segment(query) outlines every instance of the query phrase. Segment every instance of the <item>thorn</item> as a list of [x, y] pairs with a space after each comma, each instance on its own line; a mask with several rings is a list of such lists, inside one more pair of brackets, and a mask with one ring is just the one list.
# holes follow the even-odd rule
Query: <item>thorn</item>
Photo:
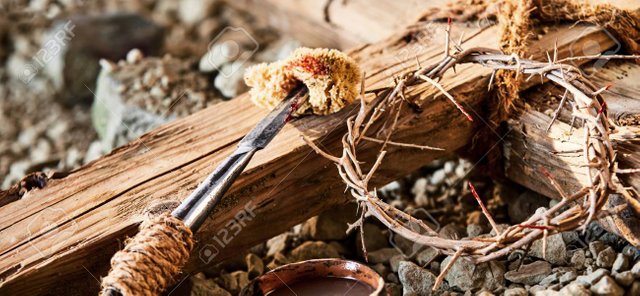
[[472, 194], [480, 206], [482, 211], [490, 223], [492, 227], [496, 233], [496, 236], [499, 236], [501, 233], [498, 228], [497, 225], [487, 209], [477, 193], [474, 187], [471, 182], [468, 182], [468, 185]]
[[603, 102], [600, 109], [598, 111], [598, 115], [602, 114], [606, 109], [607, 108], [606, 101], [603, 101]]

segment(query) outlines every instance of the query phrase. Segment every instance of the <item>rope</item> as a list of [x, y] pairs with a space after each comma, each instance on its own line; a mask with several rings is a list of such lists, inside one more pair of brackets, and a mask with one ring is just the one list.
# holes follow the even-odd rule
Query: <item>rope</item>
[[130, 296], [135, 295], [152, 296], [159, 295], [168, 287], [174, 285], [181, 270], [187, 262], [194, 243], [191, 230], [179, 219], [165, 213], [145, 221], [141, 224], [139, 233], [132, 238], [127, 240], [125, 248], [114, 255], [111, 260], [111, 269], [108, 275], [102, 279], [102, 295], [117, 295]]

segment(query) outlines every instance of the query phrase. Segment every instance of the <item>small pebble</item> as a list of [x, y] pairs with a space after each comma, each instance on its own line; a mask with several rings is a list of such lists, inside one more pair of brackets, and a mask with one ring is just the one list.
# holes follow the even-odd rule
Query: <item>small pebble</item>
[[583, 268], [585, 264], [585, 259], [586, 259], [584, 250], [578, 249], [580, 250], [576, 250], [572, 256], [570, 261], [572, 266], [573, 266], [579, 269]]
[[627, 257], [621, 253], [619, 253], [616, 258], [612, 266], [612, 271], [615, 272], [620, 272], [628, 270], [629, 266], [629, 261]]
[[596, 284], [591, 287], [591, 292], [596, 295], [616, 296], [620, 296], [624, 295], [624, 290], [609, 276], [603, 276]]
[[593, 272], [580, 276], [577, 277], [576, 282], [586, 285], [592, 285], [594, 284], [604, 276], [608, 275], [609, 271], [601, 268]]
[[560, 295], [565, 296], [590, 296], [591, 292], [585, 286], [575, 282], [569, 284], [560, 290]]
[[518, 287], [516, 288], [511, 288], [504, 291], [504, 296], [528, 296], [528, 292], [523, 288]]
[[605, 244], [600, 241], [594, 241], [589, 243], [589, 249], [592, 258], [597, 258], [598, 254], [603, 250], [605, 249]]
[[630, 286], [633, 282], [635, 278], [632, 272], [630, 271], [625, 271], [623, 272], [614, 274], [614, 277], [616, 281], [617, 282], [621, 285], [626, 287]]
[[132, 49], [127, 53], [126, 58], [127, 62], [131, 64], [135, 64], [142, 60], [143, 56], [142, 52], [138, 49]]
[[577, 276], [576, 272], [572, 271], [571, 271], [564, 273], [559, 279], [560, 283], [565, 284], [571, 282], [577, 278]]
[[610, 268], [614, 265], [613, 264], [616, 259], [616, 254], [612, 247], [607, 247], [599, 253], [598, 253], [596, 261], [596, 265], [599, 267], [604, 268]]

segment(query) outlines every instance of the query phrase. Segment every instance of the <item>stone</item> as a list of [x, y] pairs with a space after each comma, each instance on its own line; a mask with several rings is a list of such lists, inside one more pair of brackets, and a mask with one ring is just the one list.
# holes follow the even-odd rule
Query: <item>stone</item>
[[216, 279], [218, 283], [222, 285], [225, 289], [234, 295], [237, 295], [240, 291], [243, 288], [249, 284], [249, 281], [247, 272], [241, 271], [234, 271], [236, 272], [228, 273], [224, 272], [220, 274], [220, 276]]
[[279, 252], [274, 255], [272, 261], [266, 265], [268, 270], [272, 270], [280, 266], [291, 263], [291, 260], [284, 255], [283, 253]]
[[605, 275], [594, 285], [591, 287], [591, 291], [594, 295], [611, 296], [624, 296], [624, 291], [609, 275]]
[[557, 273], [553, 273], [542, 279], [543, 280], [539, 282], [539, 285], [546, 287], [548, 287], [559, 282], [559, 277]]
[[440, 254], [439, 251], [434, 248], [430, 247], [428, 247], [421, 251], [415, 256], [415, 260], [418, 265], [423, 266], [430, 263], [431, 262]]
[[378, 264], [370, 265], [370, 266], [372, 269], [382, 277], [384, 278], [388, 273], [389, 275], [389, 271], [386, 265], [382, 263], [376, 263]]
[[215, 9], [218, 2], [217, 0], [185, 0], [179, 1], [178, 12], [178, 16], [180, 20], [187, 24], [192, 25], [199, 23], [208, 17], [212, 15]]
[[[223, 99], [211, 84], [209, 76], [192, 69], [192, 61], [166, 56], [162, 58], [152, 57], [146, 58], [135, 64], [130, 64], [122, 61], [121, 65], [114, 65], [103, 60], [102, 68], [96, 82], [95, 96], [91, 111], [91, 120], [102, 143], [103, 150], [108, 151], [115, 147], [128, 143], [155, 127], [175, 119], [186, 116]], [[155, 96], [149, 95], [153, 88]], [[165, 89], [167, 82], [169, 87]]]
[[[363, 230], [364, 228], [364, 244], [368, 252], [375, 251], [389, 246], [389, 241], [388, 236], [383, 233], [383, 229], [375, 224], [371, 223], [364, 223]], [[362, 256], [362, 238], [358, 233], [356, 236], [356, 249], [359, 255]]]
[[[334, 240], [344, 240], [347, 236], [346, 232], [348, 227], [348, 223], [353, 223], [357, 218], [357, 203], [348, 203], [346, 205], [334, 208], [324, 212], [319, 215], [309, 219], [302, 225], [302, 236], [315, 240], [327, 241]], [[365, 230], [365, 236], [369, 235], [366, 230], [371, 229], [367, 227]]]
[[302, 244], [294, 249], [291, 253], [292, 257], [297, 261], [309, 260], [309, 259], [332, 258], [340, 258], [339, 253], [331, 246], [324, 242], [320, 241], [307, 241]]
[[634, 281], [630, 288], [628, 290], [628, 295], [640, 295], [640, 281]]
[[561, 296], [590, 296], [591, 292], [585, 286], [575, 282], [571, 283], [564, 287], [559, 291]]
[[444, 169], [439, 169], [441, 170], [436, 170], [431, 176], [429, 182], [430, 180], [430, 184], [434, 185], [438, 185], [445, 181], [446, 175]]
[[[208, 279], [201, 273], [196, 274], [196, 275], [189, 277], [190, 285], [189, 289], [190, 293], [187, 295], [194, 296], [208, 296], [212, 295], [221, 296], [231, 296], [232, 294], [227, 291], [219, 286], [213, 279]], [[185, 294], [178, 293], [177, 294], [183, 295]]]
[[542, 286], [538, 285], [533, 285], [535, 286], [530, 287], [529, 291], [530, 293], [531, 294], [535, 296], [536, 295], [540, 295], [537, 293], [544, 293], [545, 290], [546, 292], [546, 288]]
[[[451, 267], [445, 278], [451, 287], [456, 287], [464, 291], [483, 288], [493, 291], [504, 285], [505, 265], [499, 261], [493, 261], [484, 263], [476, 264], [465, 258], [458, 258]], [[452, 257], [448, 256], [441, 264], [441, 266], [447, 266]]]
[[616, 254], [612, 247], [607, 247], [599, 253], [598, 254], [596, 258], [596, 265], [599, 267], [608, 269], [612, 267], [616, 258]]
[[387, 293], [384, 295], [393, 296], [402, 296], [403, 292], [403, 289], [401, 285], [394, 283], [386, 283], [384, 289], [384, 291]]
[[507, 203], [507, 209], [508, 215], [511, 221], [515, 223], [519, 223], [526, 220], [528, 218], [540, 207], [547, 206], [548, 202], [548, 198], [530, 190], [527, 190], [518, 196], [511, 202]]
[[433, 286], [437, 277], [430, 272], [408, 261], [400, 261], [398, 271], [399, 278], [403, 288], [403, 295], [431, 295]]
[[271, 43], [270, 43], [266, 49], [256, 54], [256, 59], [262, 62], [271, 62], [275, 61], [282, 60], [288, 57], [293, 51], [301, 46], [300, 42], [296, 40], [288, 38], [281, 38]]
[[512, 288], [508, 289], [505, 290], [503, 295], [506, 296], [528, 296], [528, 292], [523, 288], [517, 287], [516, 288]]
[[531, 246], [529, 254], [534, 257], [546, 260], [550, 263], [556, 265], [565, 265], [567, 261], [567, 255], [566, 246], [561, 234], [556, 234], [547, 237], [546, 248], [546, 258], [543, 254], [543, 245], [542, 240], [536, 240]]
[[223, 42], [218, 44], [213, 44], [205, 54], [201, 58], [199, 62], [199, 71], [207, 73], [220, 71], [225, 64], [230, 63], [237, 59], [242, 50], [238, 48], [236, 44], [229, 42]]
[[369, 251], [367, 256], [369, 264], [370, 263], [388, 263], [393, 256], [400, 255], [402, 256], [398, 250], [394, 248], [384, 248], [374, 251], [370, 252]]
[[608, 275], [610, 271], [600, 268], [602, 269], [598, 269], [593, 272], [580, 276], [577, 277], [576, 282], [589, 286], [594, 284], [598, 281], [604, 276]]
[[614, 274], [614, 279], [621, 285], [625, 287], [626, 287], [630, 286], [633, 282], [635, 278], [632, 272], [630, 271], [625, 271], [623, 272]]
[[413, 195], [417, 206], [421, 207], [428, 206], [429, 204], [429, 197], [428, 197], [426, 188], [428, 185], [428, 180], [425, 178], [418, 178], [413, 185], [411, 192]]
[[477, 224], [468, 224], [466, 229], [467, 231], [467, 236], [470, 237], [476, 237], [484, 233], [484, 229], [481, 225]]
[[606, 248], [606, 247], [603, 242], [599, 241], [594, 241], [589, 243], [589, 250], [591, 254], [592, 258], [597, 258], [598, 254]]
[[580, 249], [574, 252], [570, 260], [571, 265], [576, 268], [580, 269], [584, 268], [586, 258], [584, 250]]
[[536, 291], [532, 294], [535, 296], [557, 296], [560, 294], [559, 292], [552, 289], [541, 289]]
[[394, 273], [389, 273], [386, 278], [386, 281], [389, 282], [399, 284], [400, 282], [397, 275]]
[[623, 248], [622, 253], [625, 255], [632, 261], [633, 261], [637, 260], [640, 256], [640, 252], [638, 249], [631, 245], [627, 245]]
[[330, 241], [329, 244], [330, 245], [337, 250], [339, 254], [345, 256], [351, 256], [353, 252], [353, 250], [352, 250], [346, 246], [342, 242], [336, 241]]
[[389, 266], [390, 266], [392, 271], [394, 272], [398, 272], [399, 264], [400, 262], [405, 260], [405, 259], [404, 255], [402, 255], [398, 254], [400, 255], [395, 255], [390, 258], [389, 261]]
[[[222, 72], [218, 74], [214, 80], [214, 86], [227, 98], [232, 98], [243, 92], [247, 91], [249, 88], [244, 81], [244, 75], [245, 69], [251, 65], [242, 60], [238, 60], [231, 63], [224, 64], [219, 71]], [[227, 73], [229, 74], [222, 74]]]
[[253, 279], [258, 276], [263, 274], [264, 272], [264, 263], [260, 257], [252, 253], [250, 253], [246, 255], [245, 260], [247, 266], [247, 270], [249, 278], [249, 279]]
[[136, 48], [148, 55], [159, 54], [162, 47], [163, 37], [163, 29], [158, 25], [137, 14], [127, 13], [111, 13], [113, 14], [78, 15], [56, 22], [46, 34], [45, 44], [54, 44], [60, 48], [44, 68], [44, 72], [51, 78], [59, 100], [66, 105], [73, 105], [79, 103], [90, 103], [92, 95], [100, 68], [98, 61], [103, 58], [116, 61], [125, 58], [129, 51]]
[[582, 247], [584, 244], [581, 239], [579, 233], [576, 231], [571, 231], [567, 232], [563, 232], [562, 234], [563, 240], [564, 240], [566, 245], [571, 246]]
[[537, 284], [545, 278], [551, 273], [551, 264], [545, 261], [536, 261], [529, 264], [522, 265], [519, 269], [510, 271], [504, 274], [506, 279], [512, 282], [517, 283], [529, 285], [533, 285]]
[[453, 223], [451, 223], [442, 227], [438, 232], [439, 236], [443, 238], [453, 239], [457, 240], [462, 238], [463, 236], [464, 238], [465, 229]]
[[97, 140], [92, 142], [88, 148], [84, 158], [82, 162], [86, 164], [98, 158], [105, 153], [102, 147], [102, 143]]
[[559, 281], [561, 284], [565, 284], [571, 282], [577, 278], [577, 276], [576, 272], [572, 271], [571, 271], [564, 273], [561, 277], [560, 275]]
[[636, 278], [640, 278], [640, 261], [637, 261], [633, 266], [631, 269], [632, 274], [633, 273]]
[[291, 241], [292, 237], [291, 233], [283, 233], [270, 239], [266, 243], [267, 250], [266, 257], [272, 257], [278, 253], [284, 253], [288, 247]]
[[616, 258], [614, 262], [613, 261], [612, 270], [614, 272], [620, 272], [627, 271], [629, 268], [629, 262], [628, 257], [621, 253], [619, 253]]

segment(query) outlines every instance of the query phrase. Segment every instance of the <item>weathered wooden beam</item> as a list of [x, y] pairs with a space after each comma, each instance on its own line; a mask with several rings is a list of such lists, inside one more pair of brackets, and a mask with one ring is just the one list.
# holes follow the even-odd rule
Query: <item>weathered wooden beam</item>
[[428, 9], [443, 5], [436, 1], [421, 1], [417, 0], [397, 1], [375, 0], [352, 0], [348, 1], [334, 0], [319, 1], [315, 0], [267, 0], [263, 1], [243, 0], [231, 0], [226, 2], [233, 7], [247, 11], [266, 22], [275, 25], [288, 35], [311, 47], [330, 47], [342, 49], [350, 49], [363, 44], [376, 42], [385, 39], [412, 24]]
[[[109, 258], [121, 244], [125, 236], [133, 234], [148, 208], [157, 211], [172, 206], [187, 195], [204, 176], [232, 150], [238, 141], [266, 112], [251, 105], [245, 95], [159, 128], [60, 179], [54, 179], [43, 189], [30, 191], [20, 200], [0, 208], [0, 292], [13, 295], [31, 294], [78, 294], [97, 293], [97, 278], [106, 273]], [[345, 131], [343, 119], [355, 110], [353, 106], [333, 116], [304, 118], [287, 126], [268, 148], [259, 152], [197, 236], [198, 242], [186, 273], [203, 268], [212, 261], [227, 258], [320, 212], [348, 200], [334, 166], [312, 152], [299, 137], [304, 134], [330, 150], [339, 149], [341, 136]], [[470, 123], [451, 104], [428, 84], [410, 89], [407, 95], [423, 104], [424, 112], [405, 111], [393, 140], [442, 147], [450, 154], [466, 146], [477, 130], [485, 127], [478, 122]], [[393, 76], [415, 66], [416, 58], [424, 65], [436, 62], [443, 54], [442, 35], [436, 35], [427, 43], [403, 36], [361, 48], [351, 53], [367, 72], [366, 87], [373, 89], [390, 83]], [[490, 71], [479, 66], [461, 65], [455, 74], [447, 75], [443, 81], [445, 87], [459, 96], [459, 101], [477, 117], [483, 117], [487, 108], [483, 103]], [[398, 178], [445, 154], [402, 148], [393, 148], [376, 177], [379, 184]], [[601, 39], [603, 33], [595, 28], [586, 35], [579, 35], [583, 27], [559, 29], [536, 43], [539, 53], [552, 48], [556, 38], [560, 48], [565, 49], [572, 44]], [[454, 31], [468, 36], [466, 46], [496, 46], [498, 35], [495, 28], [483, 29], [458, 27]], [[236, 214], [252, 212], [252, 219], [244, 219], [245, 226], [228, 241], [222, 237], [221, 229], [226, 229]], [[361, 152], [362, 159], [372, 159], [378, 147], [372, 143]], [[60, 282], [70, 283], [61, 288]]]
[[[551, 84], [547, 84], [523, 96], [529, 108], [521, 115], [508, 121], [509, 128], [504, 140], [503, 146], [506, 177], [544, 195], [556, 198], [561, 197], [541, 173], [539, 167], [542, 166], [551, 172], [567, 192], [575, 191], [589, 183], [583, 167], [584, 158], [582, 151], [584, 140], [584, 133], [578, 125], [571, 132], [571, 120], [569, 110], [565, 108], [551, 128], [546, 132], [551, 118], [551, 110], [556, 111], [563, 91]], [[640, 168], [640, 120], [640, 89], [637, 84], [640, 74], [640, 66], [631, 61], [625, 62], [609, 62], [606, 67], [593, 69], [592, 80], [597, 85], [614, 85], [603, 94], [610, 117], [622, 125], [612, 137], [617, 149], [620, 168]], [[605, 226], [625, 236], [633, 245], [639, 245], [637, 232], [640, 228], [638, 220], [629, 218], [638, 215], [628, 208], [621, 215], [608, 217], [605, 221]], [[640, 184], [640, 174], [626, 174], [620, 176], [625, 185], [634, 189], [637, 195]], [[623, 199], [616, 196], [609, 199], [610, 207], [624, 203]], [[635, 138], [628, 137], [635, 134]]]

